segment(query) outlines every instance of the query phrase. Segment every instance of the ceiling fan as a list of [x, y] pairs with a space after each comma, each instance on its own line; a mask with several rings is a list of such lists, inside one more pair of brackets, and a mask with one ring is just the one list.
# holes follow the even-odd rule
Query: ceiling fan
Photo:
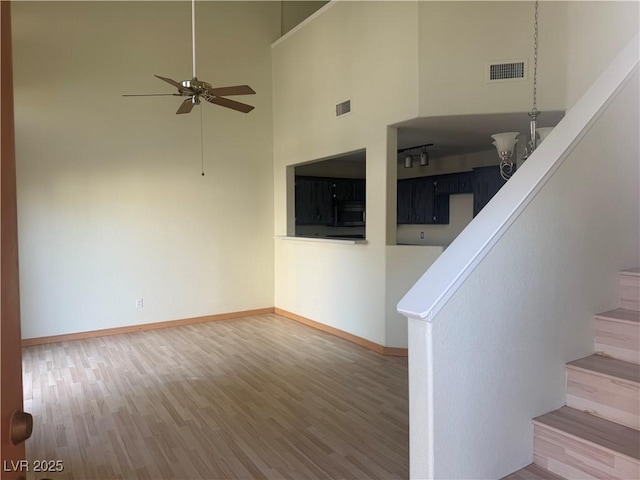
[[212, 87], [212, 85], [206, 82], [198, 80], [196, 73], [195, 27], [195, 0], [192, 0], [192, 51], [193, 79], [179, 82], [169, 78], [157, 75], [153, 75], [163, 81], [177, 88], [178, 93], [160, 94], [128, 94], [122, 96], [178, 96], [187, 97], [178, 108], [175, 114], [183, 114], [190, 113], [195, 105], [199, 105], [202, 100], [244, 113], [249, 113], [254, 107], [225, 97], [230, 96], [256, 94], [252, 88], [247, 85], [241, 85], [222, 87]]

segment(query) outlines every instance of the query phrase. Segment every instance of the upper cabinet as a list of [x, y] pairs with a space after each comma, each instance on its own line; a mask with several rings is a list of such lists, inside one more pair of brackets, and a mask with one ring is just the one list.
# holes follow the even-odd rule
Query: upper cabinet
[[364, 202], [365, 198], [365, 179], [332, 179], [333, 183], [333, 198], [337, 201], [355, 201]]
[[417, 178], [398, 181], [397, 192], [397, 224], [445, 224], [449, 223], [449, 197], [442, 195], [436, 195], [436, 182], [433, 177], [421, 177]]
[[295, 213], [297, 225], [331, 225], [333, 222], [333, 207], [332, 203], [333, 191], [333, 183], [329, 179], [325, 179], [309, 177], [296, 177], [295, 190]]
[[339, 207], [347, 202], [360, 205], [364, 208], [366, 183], [364, 179], [349, 179], [314, 177], [296, 176], [295, 183], [295, 225], [318, 225], [333, 226], [342, 222], [336, 217], [341, 211]]
[[473, 217], [477, 215], [506, 182], [501, 176], [499, 166], [489, 166], [485, 167], [473, 168], [473, 182], [474, 206]]
[[462, 193], [472, 193], [472, 177], [471, 172], [462, 172], [453, 174], [441, 175], [434, 178], [435, 191], [436, 195], [441, 195], [446, 194], [446, 195]]
[[492, 166], [475, 168], [470, 172], [464, 172], [442, 175], [413, 178], [398, 181], [397, 190], [397, 224], [449, 224], [449, 217], [450, 195], [457, 194], [473, 193], [474, 197], [474, 217], [481, 210], [506, 182], [502, 179], [498, 166]]

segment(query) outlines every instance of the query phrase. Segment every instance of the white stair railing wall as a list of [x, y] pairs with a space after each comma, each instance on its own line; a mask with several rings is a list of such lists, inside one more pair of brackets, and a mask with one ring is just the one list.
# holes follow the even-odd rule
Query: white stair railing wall
[[617, 307], [616, 272], [640, 265], [640, 237], [638, 53], [639, 40], [637, 35], [609, 66], [519, 170], [401, 300], [397, 310], [409, 318], [410, 478], [499, 478], [532, 462], [532, 418], [565, 404], [565, 363], [593, 352], [593, 314]]

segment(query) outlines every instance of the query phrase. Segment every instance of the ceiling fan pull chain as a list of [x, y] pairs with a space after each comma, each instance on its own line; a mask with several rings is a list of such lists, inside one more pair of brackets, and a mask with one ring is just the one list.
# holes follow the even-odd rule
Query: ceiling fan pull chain
[[192, 0], [192, 54], [193, 74], [193, 78], [197, 78], [196, 71], [196, 56], [195, 23], [195, 0]]
[[205, 177], [204, 166], [204, 162], [203, 141], [203, 116], [202, 107], [200, 107], [200, 132], [201, 154], [201, 167], [202, 171], [201, 175]]

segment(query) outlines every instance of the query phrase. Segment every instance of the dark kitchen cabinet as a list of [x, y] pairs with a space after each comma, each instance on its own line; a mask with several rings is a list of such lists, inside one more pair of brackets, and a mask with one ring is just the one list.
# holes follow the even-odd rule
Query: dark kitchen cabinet
[[436, 195], [446, 195], [455, 194], [459, 193], [460, 184], [459, 183], [459, 174], [449, 174], [435, 177], [434, 178], [435, 191]]
[[333, 179], [334, 197], [336, 201], [356, 201], [365, 202], [365, 180], [361, 179]]
[[432, 177], [422, 177], [412, 179], [402, 180], [398, 181], [397, 190], [397, 224], [440, 224], [449, 222], [449, 200], [448, 196], [436, 197], [436, 184]]
[[476, 216], [506, 182], [500, 175], [499, 166], [492, 166], [475, 168], [471, 171], [402, 180], [398, 181], [397, 190], [397, 224], [448, 224], [450, 212], [450, 195], [473, 193], [474, 197], [473, 215]]
[[499, 165], [494, 166], [473, 168], [473, 182], [474, 206], [473, 217], [477, 215], [506, 182], [500, 175]]
[[333, 221], [333, 183], [330, 179], [326, 179], [309, 177], [297, 177], [295, 184], [295, 212], [297, 225], [331, 225]]
[[354, 189], [354, 200], [356, 201], [365, 202], [366, 198], [366, 183], [364, 179], [353, 179]]
[[458, 194], [473, 193], [472, 180], [472, 172], [459, 172], [461, 173], [446, 174], [433, 177], [436, 183], [436, 195], [445, 195]]
[[449, 224], [450, 199], [449, 195], [443, 195], [441, 196], [435, 196], [433, 224]]
[[412, 223], [417, 224], [422, 224], [433, 223], [434, 214], [435, 192], [435, 186], [433, 181], [427, 177], [416, 179], [414, 179], [412, 187], [412, 196], [411, 200], [412, 212]]
[[334, 225], [334, 219], [336, 202], [365, 202], [366, 183], [365, 179], [347, 179], [318, 177], [296, 176], [295, 181], [295, 219], [296, 225]]
[[412, 185], [410, 181], [406, 180], [397, 181], [397, 224], [412, 224], [412, 219], [411, 190]]
[[473, 172], [462, 172], [458, 174], [459, 180], [459, 194], [473, 193]]

